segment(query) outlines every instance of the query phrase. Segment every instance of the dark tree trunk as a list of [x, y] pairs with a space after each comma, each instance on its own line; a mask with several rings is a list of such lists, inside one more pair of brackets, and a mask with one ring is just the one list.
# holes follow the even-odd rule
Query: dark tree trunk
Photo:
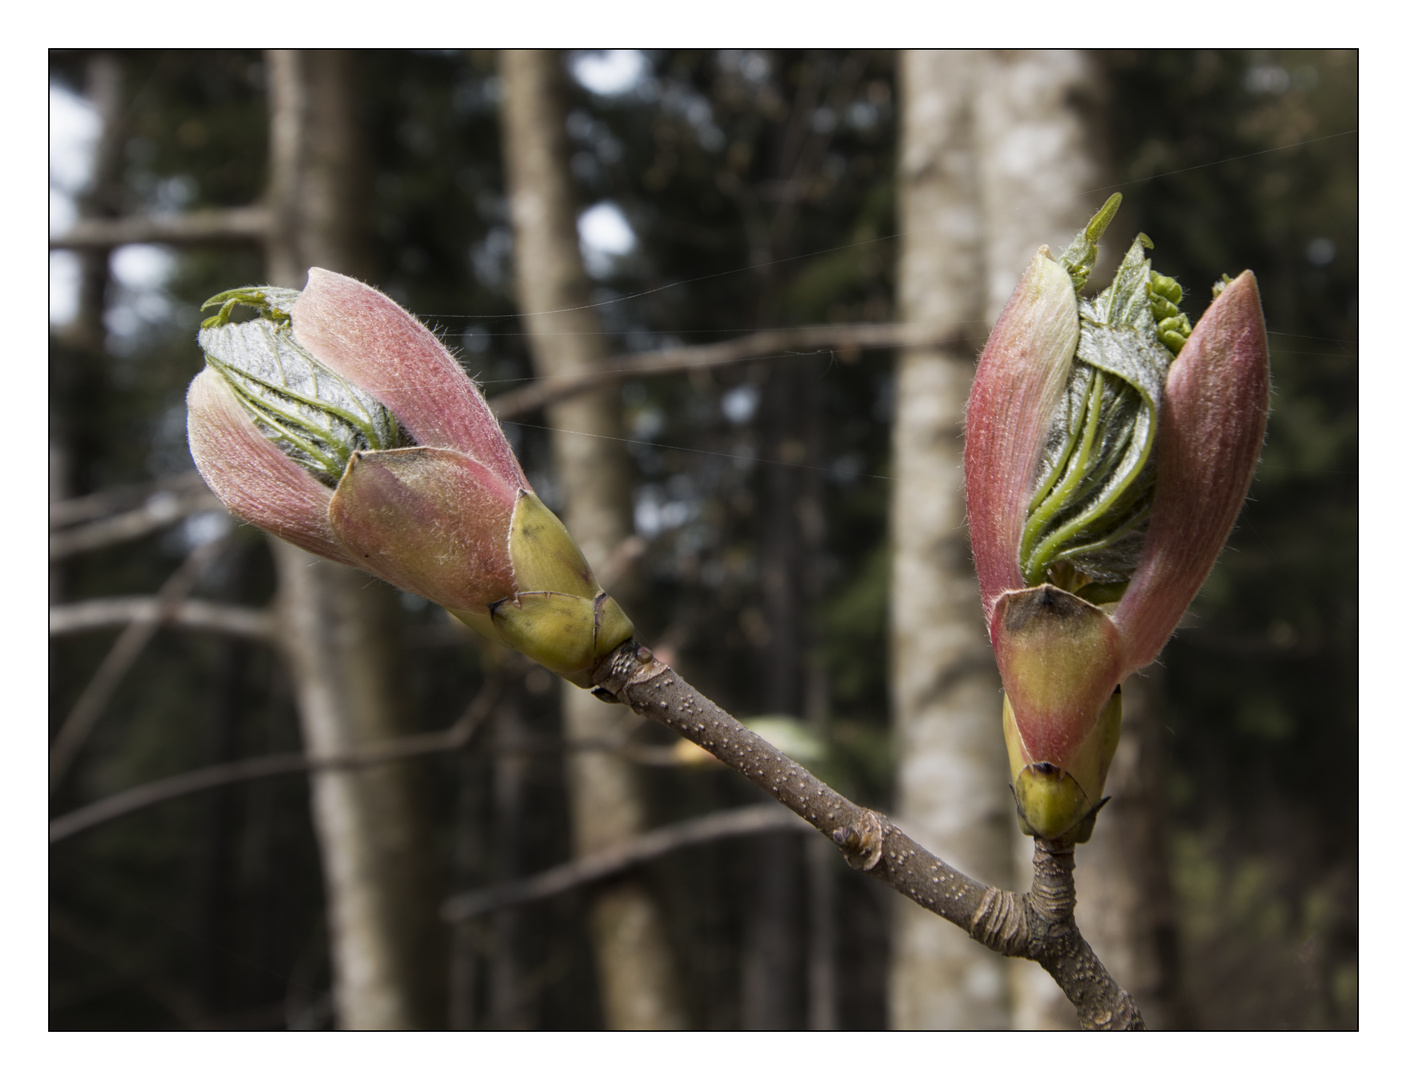
[[[78, 493], [76, 470], [85, 456], [81, 433], [71, 430], [71, 418], [84, 413], [77, 399], [100, 397], [109, 383], [107, 375], [105, 314], [111, 281], [110, 248], [82, 249], [73, 255], [79, 262], [79, 286], [74, 319], [57, 334], [61, 347], [54, 351], [50, 368], [49, 501], [56, 504]], [[90, 186], [77, 200], [81, 220], [116, 217], [120, 210], [121, 170], [124, 133], [122, 127], [122, 67], [115, 57], [106, 53], [95, 53], [87, 62], [85, 94], [98, 117], [99, 131]], [[49, 563], [50, 605], [61, 602], [66, 591], [67, 563], [63, 559]]]
[[[340, 1027], [358, 1029], [438, 1028], [445, 1024], [444, 934], [437, 912], [440, 888], [431, 846], [419, 764], [406, 762], [372, 769], [315, 773], [311, 780], [315, 827], [322, 857], [328, 908], [337, 1021]], [[282, 647], [290, 663], [306, 749], [320, 756], [416, 731], [401, 683], [400, 611], [395, 591], [358, 573], [273, 540], [279, 576]], [[365, 209], [359, 197], [362, 166], [354, 106], [353, 58], [339, 52], [270, 52], [272, 194], [276, 224], [269, 246], [270, 279], [276, 284], [301, 288], [310, 265], [367, 277], [370, 262], [363, 242]]]
[[[592, 309], [580, 253], [565, 137], [566, 115], [560, 53], [511, 50], [501, 55], [505, 92], [503, 120], [515, 242], [517, 293], [526, 318], [534, 364], [540, 375], [569, 375], [592, 369], [608, 358], [600, 323]], [[590, 903], [591, 932], [606, 1026], [619, 1029], [677, 1028], [687, 1026], [675, 963], [658, 904], [638, 879], [628, 878], [595, 890]], [[613, 388], [549, 406], [556, 478], [565, 496], [564, 520], [590, 563], [599, 571], [633, 531], [629, 459], [624, 449], [618, 391]], [[592, 751], [570, 754], [567, 769], [574, 851], [582, 856], [629, 838], [645, 828], [645, 810], [633, 766], [611, 753]], [[563, 725], [568, 740], [593, 741], [618, 737], [629, 712], [563, 684]], [[611, 592], [631, 611], [629, 580], [612, 583]]]
[[1090, 841], [1080, 849], [1076, 878], [1080, 897], [1082, 932], [1120, 983], [1134, 996], [1151, 1030], [1188, 1029], [1192, 1020], [1181, 977], [1176, 909], [1170, 874], [1164, 767], [1164, 669], [1155, 666], [1125, 681], [1123, 731], [1104, 794], [1111, 798]]

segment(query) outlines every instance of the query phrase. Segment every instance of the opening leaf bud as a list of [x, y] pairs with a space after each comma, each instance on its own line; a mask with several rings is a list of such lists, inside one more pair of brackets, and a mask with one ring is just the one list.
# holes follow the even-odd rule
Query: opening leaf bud
[[1142, 234], [1135, 239], [1108, 287], [1091, 299], [1079, 297], [1120, 198], [1116, 194], [1055, 260], [1042, 248], [1003, 312], [983, 352], [969, 400], [964, 458], [969, 522], [984, 610], [1007, 696], [1003, 717], [1022, 826], [1042, 836], [1086, 839], [1118, 738], [1120, 680], [1155, 658], [1207, 575], [1226, 540], [1252, 479], [1268, 413], [1269, 365], [1264, 324], [1254, 277], [1248, 272], [1213, 287], [1213, 304], [1194, 328], [1179, 308], [1184, 292], [1175, 280], [1153, 270], [1144, 252], [1154, 245]]
[[[208, 365], [188, 391], [188, 431], [193, 458], [212, 490], [239, 516], [308, 550], [363, 569], [441, 604], [472, 628], [511, 646], [579, 685], [588, 686], [591, 667], [634, 633], [629, 619], [601, 588], [565, 527], [535, 495], [478, 388], [428, 329], [384, 295], [351, 278], [314, 268], [302, 292], [265, 286], [230, 290], [206, 302], [219, 310], [202, 324], [198, 337]], [[255, 320], [233, 323], [230, 316], [241, 304], [257, 309]]]

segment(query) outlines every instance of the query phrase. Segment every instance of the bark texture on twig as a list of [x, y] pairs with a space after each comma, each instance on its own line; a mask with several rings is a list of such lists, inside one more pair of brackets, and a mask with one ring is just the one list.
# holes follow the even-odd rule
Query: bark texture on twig
[[1002, 955], [1036, 960], [1049, 972], [1076, 1007], [1082, 1027], [1139, 1029], [1143, 1022], [1131, 997], [1114, 982], [1074, 925], [1073, 850], [1050, 845], [1037, 851], [1036, 880], [1030, 893], [1022, 895], [982, 884], [937, 858], [883, 816], [847, 800], [702, 695], [642, 645], [628, 641], [602, 660], [593, 673], [600, 694], [608, 695], [698, 744], [832, 840], [849, 863], [961, 928]]
[[1029, 955], [1049, 973], [1075, 1007], [1081, 1028], [1099, 1030], [1143, 1030], [1144, 1023], [1135, 1001], [1114, 981], [1075, 925], [1074, 845], [1038, 839], [1035, 843], [1033, 886], [1027, 897], [1035, 918], [1031, 920]]

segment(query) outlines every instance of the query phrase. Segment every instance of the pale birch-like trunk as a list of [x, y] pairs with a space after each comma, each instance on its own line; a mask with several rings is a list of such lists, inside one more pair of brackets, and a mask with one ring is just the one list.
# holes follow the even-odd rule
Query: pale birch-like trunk
[[[361, 770], [320, 771], [311, 775], [313, 810], [326, 891], [337, 1024], [348, 1029], [434, 1028], [444, 1025], [443, 931], [437, 916], [438, 885], [418, 764], [407, 762]], [[305, 747], [312, 755], [337, 755], [361, 745], [413, 733], [399, 676], [399, 609], [394, 590], [359, 573], [273, 540], [278, 573], [281, 646], [291, 668]], [[269, 270], [272, 283], [302, 288], [310, 265], [361, 276], [368, 274], [357, 185], [360, 176], [350, 57], [339, 53], [275, 51], [268, 54], [271, 113], [271, 187], [276, 226], [269, 244]]]
[[[589, 306], [589, 291], [581, 259], [565, 137], [565, 106], [560, 53], [510, 50], [500, 55], [504, 90], [503, 128], [515, 247], [517, 294], [525, 315], [535, 367], [541, 376], [574, 374], [598, 366], [608, 357], [599, 320]], [[599, 980], [604, 1024], [612, 1029], [667, 1029], [687, 1026], [675, 965], [660, 908], [640, 881], [628, 878], [596, 889], [590, 900], [590, 927]], [[556, 474], [565, 502], [563, 518], [591, 564], [599, 571], [632, 531], [629, 460], [620, 441], [622, 424], [617, 391], [605, 390], [548, 407]], [[566, 765], [575, 853], [580, 857], [625, 840], [645, 828], [645, 813], [634, 767], [606, 751], [570, 754]], [[562, 686], [565, 736], [574, 742], [615, 738], [632, 715], [620, 706], [603, 703], [580, 689]], [[612, 589], [629, 612], [628, 589], [617, 583]]]
[[[907, 52], [900, 57], [899, 308], [903, 322], [925, 327], [935, 338], [963, 334], [969, 341], [960, 347], [907, 349], [899, 357], [894, 427], [893, 560], [891, 593], [892, 675], [897, 771], [897, 819], [912, 836], [962, 870], [992, 885], [1012, 886], [1013, 815], [1000, 727], [1000, 683], [988, 643], [964, 522], [961, 430], [977, 347], [983, 335], [982, 242], [972, 117], [976, 57], [969, 53]], [[897, 1028], [1007, 1028], [1011, 1022], [1006, 961], [920, 908], [900, 902], [895, 909], [890, 986], [890, 1024]]]
[[[1058, 251], [1080, 229], [1109, 194], [1105, 118], [1107, 87], [1094, 57], [1080, 51], [1014, 51], [982, 54], [976, 112], [980, 188], [985, 220], [986, 320], [993, 323], [1035, 250], [1043, 243]], [[1160, 699], [1160, 680], [1135, 677], [1124, 684], [1124, 733], [1105, 791], [1112, 798], [1090, 841], [1076, 850], [1082, 931], [1113, 974], [1134, 995], [1151, 1027], [1183, 1026], [1188, 1018], [1178, 978], [1176, 941], [1158, 763], [1161, 744], [1155, 719]], [[1025, 1028], [1074, 1028], [1075, 1010], [1045, 973], [1021, 964], [1012, 971], [1016, 1025]], [[1097, 287], [1123, 249], [1108, 243], [1094, 283]], [[1016, 856], [1022, 864], [1030, 858], [1031, 840], [1019, 837]]]
[[[976, 56], [975, 137], [984, 232], [983, 264], [985, 271], [983, 314], [986, 326], [994, 323], [1036, 250], [1044, 243], [1057, 253], [1108, 196], [1096, 186], [1106, 182], [1102, 116], [1102, 81], [1089, 55], [1076, 51], [997, 51]], [[1011, 973], [1015, 1026], [1027, 1029], [1074, 1028], [1075, 1010], [1047, 974], [1031, 965], [1013, 965]], [[1082, 888], [1090, 880], [1084, 846], [1077, 853], [1081, 922], [1086, 927], [1091, 916], [1092, 896]], [[1024, 868], [1031, 859], [1032, 839], [1016, 834], [1015, 863]], [[988, 717], [992, 737], [1000, 742], [999, 716]], [[1128, 974], [1113, 966], [1116, 979]]]
[[[976, 55], [975, 121], [980, 201], [984, 220], [985, 289], [983, 306], [987, 327], [994, 323], [1040, 244], [1047, 244], [1057, 254], [1108, 197], [1107, 141], [1104, 114], [1107, 95], [1102, 74], [1089, 54], [1077, 50], [986, 51]], [[1113, 265], [1107, 251], [1100, 265]]]

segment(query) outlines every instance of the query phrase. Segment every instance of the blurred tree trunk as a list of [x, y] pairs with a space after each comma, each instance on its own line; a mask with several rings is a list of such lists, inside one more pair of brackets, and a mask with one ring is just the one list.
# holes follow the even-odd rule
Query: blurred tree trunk
[[[560, 53], [540, 51], [508, 51], [501, 54], [504, 88], [503, 128], [514, 234], [517, 293], [526, 319], [535, 366], [540, 376], [564, 375], [591, 369], [608, 358], [600, 324], [593, 310], [581, 258], [565, 137], [565, 103]], [[687, 1026], [674, 962], [659, 906], [638, 880], [629, 878], [599, 887], [591, 897], [590, 920], [605, 1026], [615, 1029], [667, 1029]], [[624, 450], [618, 393], [612, 388], [549, 406], [556, 477], [565, 501], [564, 519], [592, 566], [599, 570], [633, 530], [629, 460]], [[569, 754], [567, 773], [575, 854], [582, 856], [624, 840], [644, 829], [645, 811], [632, 765], [607, 752]], [[631, 714], [566, 684], [562, 687], [564, 728], [568, 740], [601, 740], [617, 736]], [[629, 582], [620, 581], [611, 589], [629, 613]]]
[[1102, 73], [1089, 54], [1078, 51], [1039, 50], [1035, 51], [992, 51], [978, 54], [975, 106], [980, 201], [983, 213], [986, 276], [984, 311], [987, 326], [994, 323], [1036, 250], [1045, 243], [1058, 253], [1107, 198], [1109, 167], [1105, 110], [1107, 95]]
[[[437, 913], [439, 891], [419, 764], [409, 762], [363, 770], [319, 772], [311, 776], [314, 823], [323, 864], [338, 1025], [350, 1029], [436, 1028], [445, 1025], [444, 935]], [[311, 754], [328, 755], [415, 731], [401, 680], [400, 612], [394, 589], [275, 540], [282, 644], [292, 672], [305, 746]], [[352, 59], [343, 53], [274, 51], [268, 54], [271, 113], [271, 194], [276, 224], [268, 247], [271, 282], [300, 289], [312, 264], [361, 277], [370, 276], [360, 186], [364, 179], [354, 108]]]
[[[988, 327], [995, 321], [1035, 251], [1044, 243], [1057, 252], [1088, 220], [1105, 193], [1097, 189], [1107, 176], [1107, 147], [1103, 111], [1105, 94], [1100, 72], [1089, 55], [1075, 51], [1002, 51], [980, 53], [976, 66], [975, 125], [980, 197], [985, 224], [983, 262], [985, 269], [984, 321]], [[1035, 965], [1012, 965], [1011, 973], [1015, 1025], [1020, 1028], [1055, 1029], [1075, 1027], [1075, 1012], [1053, 981]], [[1077, 850], [1081, 929], [1100, 921], [1101, 890], [1085, 889], [1094, 875], [1121, 875], [1122, 867], [1108, 859], [1094, 872], [1089, 861], [1090, 844]], [[1032, 841], [1017, 833], [1014, 860], [1024, 873], [1031, 860]], [[1101, 834], [1124, 809], [1112, 807], [1095, 832]], [[995, 740], [1001, 741], [996, 716], [987, 718]], [[1126, 980], [1130, 974], [1113, 966], [1114, 977]], [[1106, 965], [1112, 959], [1100, 952]]]
[[[1106, 86], [1093, 56], [1077, 51], [1015, 51], [981, 53], [976, 78], [983, 91], [975, 96], [977, 163], [984, 220], [985, 322], [994, 323], [1034, 251], [1043, 243], [1057, 250], [1085, 224], [1106, 193], [1100, 184], [1107, 179]], [[1091, 841], [1077, 851], [1081, 928], [1112, 973], [1134, 994], [1151, 1026], [1183, 1026], [1187, 1016], [1178, 985], [1173, 911], [1157, 764], [1160, 742], [1155, 721], [1159, 681], [1135, 678], [1125, 685], [1124, 736], [1105, 792], [1113, 799]], [[1051, 979], [1032, 965], [1016, 965], [1012, 970], [1015, 1025], [1024, 1028], [1073, 1028], [1075, 1012]], [[1017, 836], [1016, 863], [1024, 867], [1030, 860], [1031, 841]], [[1104, 267], [1120, 253], [1105, 251]]]
[[1111, 799], [1090, 841], [1078, 850], [1076, 871], [1082, 931], [1105, 964], [1136, 999], [1150, 1030], [1177, 1030], [1190, 1028], [1192, 1019], [1181, 976], [1175, 900], [1171, 886], [1169, 841], [1163, 782], [1165, 693], [1163, 668], [1155, 666], [1124, 681], [1123, 732], [1104, 793]]
[[[109, 248], [79, 250], [69, 255], [79, 263], [79, 283], [75, 316], [57, 335], [64, 347], [53, 351], [50, 370], [49, 499], [51, 505], [73, 496], [78, 462], [83, 458], [80, 435], [72, 429], [74, 416], [83, 415], [80, 398], [100, 396], [109, 384], [105, 319], [111, 277]], [[87, 60], [85, 94], [96, 115], [99, 127], [94, 153], [92, 178], [87, 189], [77, 200], [80, 219], [113, 218], [120, 212], [122, 152], [124, 143], [121, 63], [111, 53], [97, 52]], [[49, 564], [50, 604], [60, 603], [66, 590], [68, 563], [57, 559]]]
[[[760, 424], [764, 440], [765, 497], [760, 557], [763, 606], [769, 638], [760, 679], [763, 709], [770, 714], [801, 717], [825, 740], [830, 691], [820, 651], [816, 615], [821, 597], [825, 531], [821, 463], [823, 450], [820, 384], [814, 370], [795, 364], [777, 364], [770, 370]], [[777, 834], [760, 836], [755, 845], [756, 889], [745, 932], [740, 1020], [746, 1030], [782, 1030], [804, 1026], [814, 1031], [837, 1027], [835, 873], [842, 867], [826, 839]], [[770, 266], [758, 325], [775, 325], [776, 305], [771, 300], [779, 289]], [[769, 248], [764, 261], [772, 263], [791, 250], [789, 245]], [[793, 104], [805, 127], [813, 108]], [[773, 237], [774, 244], [785, 244], [785, 238]]]
[[[758, 419], [764, 460], [759, 564], [761, 599], [767, 633], [766, 647], [760, 651], [759, 688], [763, 712], [775, 715], [799, 716], [804, 642], [800, 565], [806, 561], [797, 517], [799, 506], [798, 464], [803, 462], [804, 447], [797, 435], [803, 420], [801, 399], [808, 379], [797, 363], [781, 363], [770, 367]], [[799, 994], [801, 890], [800, 838], [780, 832], [759, 837], [753, 846], [754, 887], [746, 909], [741, 970], [739, 1024], [743, 1030], [789, 1030], [801, 1025]], [[773, 234], [766, 252], [758, 325], [773, 325], [777, 317], [776, 295], [781, 289], [771, 264], [779, 258], [778, 245], [788, 248], [787, 237]], [[789, 134], [805, 124], [815, 106], [803, 87], [793, 105]]]
[[[525, 828], [525, 791], [528, 763], [522, 749], [528, 738], [521, 711], [519, 685], [506, 689], [496, 710], [493, 738], [495, 742], [492, 787], [493, 811], [493, 881], [505, 884], [515, 880], [526, 871], [525, 861], [521, 855], [529, 830]], [[491, 924], [492, 941], [490, 947], [487, 1027], [497, 1030], [528, 1030], [534, 1027], [523, 970], [522, 911], [517, 906], [507, 906], [493, 914]]]
[[[765, 712], [803, 718], [825, 740], [830, 689], [819, 650], [818, 607], [821, 599], [825, 533], [821, 464], [823, 450], [820, 382], [815, 368], [799, 363], [769, 364], [759, 424], [762, 437], [763, 508], [758, 553], [762, 605], [769, 642], [760, 655], [759, 687]], [[744, 1028], [772, 1030], [806, 1026], [813, 1030], [833, 1029], [837, 1024], [836, 929], [836, 861], [827, 841], [777, 835], [760, 837], [755, 847], [756, 893], [747, 913], [740, 1021]], [[749, 200], [751, 257], [760, 278], [756, 325], [773, 327], [789, 317], [787, 295], [796, 280], [780, 268], [796, 256], [801, 207], [830, 147], [836, 125], [816, 122], [820, 108], [839, 116], [853, 100], [866, 64], [865, 54], [847, 53], [835, 68], [822, 52], [813, 50], [794, 64], [798, 79], [780, 138], [763, 143], [774, 191]]]
[[[231, 993], [229, 959], [240, 951], [232, 930], [235, 923], [240, 885], [237, 871], [240, 795], [233, 787], [224, 787], [206, 794], [204, 836], [196, 858], [194, 889], [199, 948], [193, 957], [192, 994], [208, 1016], [216, 1016], [225, 1009]], [[252, 651], [247, 642], [225, 638], [216, 644], [218, 651], [202, 717], [206, 762], [220, 765], [235, 760], [240, 750], [241, 721], [248, 711], [247, 688]], [[226, 559], [227, 575], [223, 587], [232, 598], [248, 594], [247, 549], [234, 549]]]
[[[797, 514], [802, 540], [801, 583], [804, 600], [810, 613], [803, 674], [803, 716], [823, 744], [829, 739], [830, 684], [820, 643], [819, 616], [824, 585], [825, 514], [823, 481], [824, 427], [820, 382], [813, 377], [805, 382], [802, 396], [805, 460], [814, 467], [803, 472]], [[804, 838], [805, 877], [808, 915], [807, 960], [807, 1025], [810, 1030], [836, 1030], [839, 1024], [838, 928], [837, 924], [838, 876], [845, 865], [835, 858], [834, 846], [822, 835]]]
[[[456, 893], [480, 886], [488, 880], [489, 853], [487, 847], [492, 830], [484, 830], [482, 822], [489, 820], [491, 801], [489, 763], [480, 755], [465, 754], [460, 757], [451, 887], [451, 891]], [[472, 920], [464, 920], [451, 926], [447, 1020], [449, 1030], [467, 1031], [476, 1028], [482, 995], [480, 985], [483, 968], [478, 931]]]
[[[963, 870], [993, 885], [1011, 886], [1013, 817], [999, 717], [999, 681], [985, 631], [964, 521], [961, 428], [974, 366], [973, 347], [908, 349], [899, 358], [894, 426], [893, 543], [891, 650], [897, 761], [897, 818], [920, 841]], [[982, 224], [978, 203], [972, 107], [976, 55], [967, 53], [907, 52], [900, 58], [899, 309], [902, 321], [924, 327], [936, 337], [963, 334], [974, 342], [982, 336]], [[1005, 1028], [1011, 1025], [1006, 961], [909, 902], [896, 904], [890, 986], [890, 1023], [895, 1028]]]

